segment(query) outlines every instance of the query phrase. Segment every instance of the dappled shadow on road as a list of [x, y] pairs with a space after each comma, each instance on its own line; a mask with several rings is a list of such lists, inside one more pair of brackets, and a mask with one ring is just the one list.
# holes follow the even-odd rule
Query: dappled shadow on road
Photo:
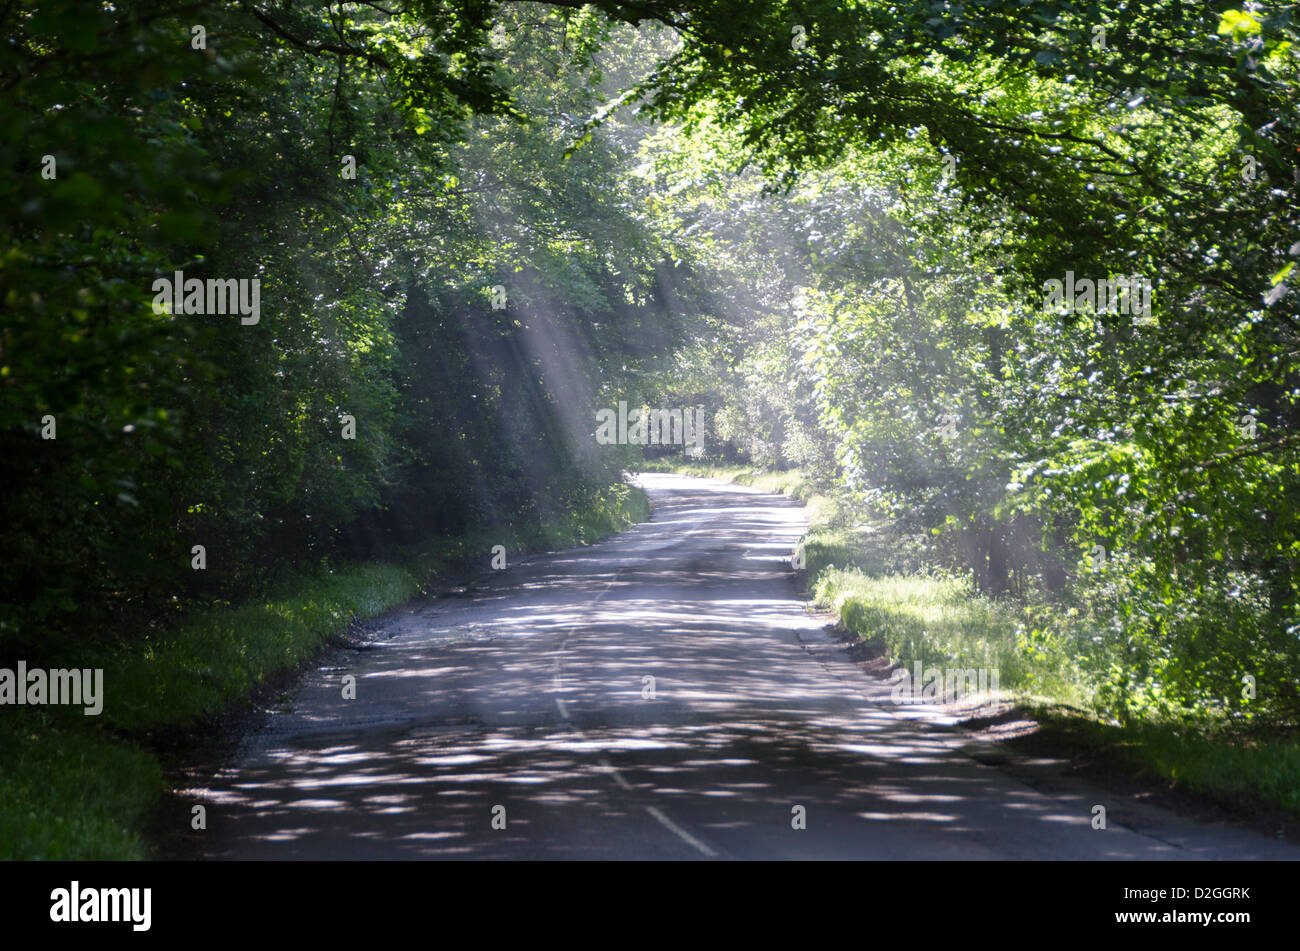
[[[464, 683], [465, 672], [490, 663], [521, 684], [529, 680], [518, 655], [499, 649], [468, 665], [450, 648], [444, 661], [462, 699], [448, 708], [527, 722], [489, 724], [465, 716], [362, 730], [354, 735], [336, 728], [295, 735], [290, 748], [271, 749], [213, 795], [213, 832], [230, 822], [237, 854], [247, 857], [460, 857], [685, 858], [700, 853], [646, 818], [645, 806], [663, 808], [721, 854], [742, 857], [978, 858], [1041, 855], [1044, 837], [1057, 841], [1060, 855], [1124, 858], [1142, 854], [1135, 836], [1101, 846], [1089, 827], [1089, 802], [1047, 799], [953, 753], [944, 736], [904, 724], [878, 705], [826, 698], [808, 680], [807, 663], [796, 650], [757, 679], [746, 665], [718, 656], [704, 620], [663, 635], [696, 642], [652, 657], [642, 648], [561, 673], [559, 691], [548, 690], [543, 669], [531, 689], [540, 697], [566, 696], [572, 722], [544, 708], [529, 717], [498, 680]], [[642, 697], [642, 670], [656, 677], [654, 700]], [[804, 807], [810, 830], [792, 829], [792, 809]], [[446, 707], [435, 684], [424, 684], [432, 708]]]
[[[797, 511], [782, 499], [730, 490], [659, 494], [655, 521], [599, 546], [519, 563], [468, 604], [417, 602], [390, 619], [392, 637], [370, 652], [337, 654], [259, 734], [240, 762], [199, 794], [209, 803], [210, 856], [253, 858], [783, 858], [1147, 858], [1191, 854], [1118, 829], [1101, 834], [1091, 828], [1091, 801], [1043, 795], [957, 753], [952, 735], [895, 715], [886, 688], [822, 664], [799, 647], [799, 637], [821, 627], [794, 596], [787, 557], [802, 528]], [[355, 677], [355, 699], [343, 699], [346, 676]], [[807, 828], [793, 828], [801, 807]]]

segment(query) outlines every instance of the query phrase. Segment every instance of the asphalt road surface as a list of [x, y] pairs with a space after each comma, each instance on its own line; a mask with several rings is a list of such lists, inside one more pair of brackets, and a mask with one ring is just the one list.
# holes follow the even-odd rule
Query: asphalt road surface
[[[1249, 831], [1190, 820], [1080, 786], [1026, 781], [1026, 773], [974, 757], [932, 709], [891, 704], [888, 685], [857, 670], [798, 596], [788, 556], [805, 527], [802, 509], [789, 500], [721, 482], [658, 474], [639, 477], [656, 505], [653, 520], [599, 545], [515, 561], [464, 597], [436, 597], [409, 603], [380, 619], [378, 640], [367, 650], [335, 649], [209, 785], [192, 793], [208, 804], [204, 854], [211, 858], [811, 859], [1093, 859], [1298, 858], [1300, 849]], [[1093, 829], [1093, 806], [1108, 805], [1107, 829]], [[355, 699], [344, 699], [345, 676], [355, 677]]]

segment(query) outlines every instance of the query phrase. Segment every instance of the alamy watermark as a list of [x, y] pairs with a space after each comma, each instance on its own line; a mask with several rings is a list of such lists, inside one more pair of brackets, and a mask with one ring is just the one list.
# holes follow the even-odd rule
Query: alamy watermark
[[103, 669], [54, 669], [28, 668], [25, 661], [19, 660], [16, 669], [0, 668], [0, 704], [31, 705], [83, 705], [86, 716], [100, 715], [103, 707]]
[[150, 931], [152, 889], [148, 887], [97, 888], [81, 886], [79, 880], [73, 880], [68, 888], [57, 888], [51, 891], [50, 920], [57, 923], [91, 923], [118, 922], [130, 923], [134, 932]]
[[890, 683], [894, 684], [891, 691], [891, 701], [896, 704], [926, 703], [945, 704], [968, 700], [980, 700], [994, 697], [1000, 690], [1000, 668], [924, 668], [919, 660], [913, 666], [913, 672], [902, 666], [891, 674]]
[[1138, 325], [1155, 323], [1151, 315], [1152, 289], [1150, 279], [1138, 275], [1111, 277], [1095, 281], [1087, 278], [1076, 279], [1073, 271], [1067, 271], [1065, 280], [1051, 279], [1044, 283], [1044, 309], [1050, 312], [1069, 314], [1073, 313], [1120, 314], [1136, 316]]
[[597, 428], [595, 435], [598, 444], [670, 445], [683, 445], [698, 449], [703, 449], [704, 431], [704, 408], [688, 409], [651, 409], [644, 407], [629, 416], [626, 401], [619, 401], [617, 409], [603, 408], [596, 411]]
[[241, 325], [256, 325], [260, 319], [260, 279], [185, 279], [182, 271], [176, 271], [173, 278], [160, 278], [154, 281], [151, 289], [156, 293], [152, 305], [154, 314], [241, 314]]

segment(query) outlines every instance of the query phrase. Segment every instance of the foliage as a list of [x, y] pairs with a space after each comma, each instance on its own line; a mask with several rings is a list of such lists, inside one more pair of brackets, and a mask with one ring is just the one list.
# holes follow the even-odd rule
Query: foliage
[[[672, 256], [637, 217], [627, 149], [605, 134], [566, 160], [579, 117], [594, 107], [601, 75], [594, 58], [610, 27], [595, 15], [437, 0], [378, 5], [295, 4], [291, 7], [57, 3], [6, 8], [0, 153], [14, 171], [5, 180], [0, 283], [6, 318], [0, 336], [0, 542], [7, 560], [0, 584], [0, 655], [33, 659], [62, 645], [146, 638], [191, 604], [263, 593], [279, 574], [331, 558], [386, 557], [440, 535], [568, 519], [618, 481], [618, 458], [595, 451], [591, 408], [630, 366], [674, 345]], [[225, 314], [155, 312], [153, 282], [181, 270], [187, 278], [260, 280], [260, 320]], [[192, 568], [193, 545], [205, 547], [207, 568]], [[505, 308], [492, 308], [493, 286], [505, 289]]]
[[[1300, 486], [1297, 298], [1288, 285], [1299, 250], [1296, 21], [1290, 6], [1228, 11], [1186, 4], [1024, 3], [894, 5], [867, 3], [603, 4], [614, 15], [677, 22], [682, 44], [641, 87], [645, 114], [668, 121], [648, 153], [664, 231], [690, 230], [701, 265], [718, 273], [720, 331], [695, 360], [711, 362], [717, 460], [804, 468], [870, 525], [883, 520], [914, 554], [896, 563], [943, 565], [971, 579], [981, 593], [1042, 605], [1043, 629], [1076, 643], [1075, 617], [1091, 618], [1087, 635], [1072, 650], [1116, 715], [1206, 708], [1291, 719], [1300, 713]], [[1049, 281], [1133, 276], [1151, 283], [1150, 305], [1049, 307]], [[665, 393], [696, 379], [664, 366]]]

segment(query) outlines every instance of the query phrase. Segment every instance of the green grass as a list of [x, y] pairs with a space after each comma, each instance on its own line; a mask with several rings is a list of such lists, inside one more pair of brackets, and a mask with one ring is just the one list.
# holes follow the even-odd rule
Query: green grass
[[1122, 726], [1100, 722], [1079, 711], [1051, 704], [1036, 706], [1031, 704], [1026, 708], [1044, 726], [1047, 742], [1082, 747], [1117, 763], [1134, 775], [1154, 775], [1183, 789], [1237, 809], [1279, 808], [1300, 817], [1300, 737], [1232, 726], [1141, 721]]
[[831, 609], [843, 626], [886, 651], [889, 657], [911, 668], [918, 660], [925, 667], [997, 667], [1002, 693], [1047, 726], [1050, 736], [1069, 737], [1074, 744], [1111, 755], [1129, 774], [1151, 776], [1217, 802], [1252, 811], [1261, 807], [1278, 807], [1300, 817], [1300, 739], [1278, 730], [1270, 732], [1204, 716], [1194, 722], [1151, 716], [1118, 726], [1095, 712], [1094, 688], [1080, 668], [1073, 640], [1034, 629], [1018, 606], [978, 596], [967, 581], [939, 573], [868, 575], [860, 569], [826, 566], [814, 577], [813, 594], [819, 603]]
[[369, 619], [416, 594], [423, 583], [411, 566], [392, 564], [357, 564], [334, 569], [322, 568], [300, 575], [267, 601], [236, 606], [218, 606], [198, 611], [181, 627], [131, 653], [105, 656], [89, 666], [105, 667], [106, 696], [102, 720], [111, 727], [131, 734], [161, 727], [185, 726], [243, 696], [271, 675], [296, 667], [331, 638], [344, 634], [353, 618]]
[[185, 729], [241, 700], [270, 676], [299, 667], [357, 619], [373, 618], [418, 593], [448, 564], [480, 556], [486, 564], [492, 545], [503, 544], [511, 554], [592, 542], [649, 517], [649, 502], [643, 491], [620, 484], [583, 501], [579, 508], [556, 520], [444, 540], [404, 562], [350, 564], [291, 573], [265, 597], [239, 605], [217, 604], [194, 611], [175, 629], [120, 650], [78, 655], [76, 667], [104, 667], [104, 709], [98, 717], [86, 717], [81, 707], [5, 707], [0, 729], [0, 860], [136, 860], [149, 855], [143, 826], [151, 807], [165, 790], [163, 764], [144, 742], [147, 732]]
[[147, 851], [140, 829], [150, 807], [164, 788], [162, 767], [151, 753], [92, 728], [74, 731], [59, 724], [41, 708], [8, 709], [0, 738], [0, 859], [95, 860], [143, 859]]
[[[1031, 712], [1057, 735], [1068, 735], [1076, 744], [1113, 755], [1131, 774], [1152, 776], [1212, 800], [1251, 810], [1264, 806], [1280, 807], [1300, 817], [1300, 741], [1292, 735], [1247, 732], [1237, 725], [1204, 717], [1196, 722], [1167, 721], [1153, 716], [1121, 725], [1106, 721], [1094, 708], [1095, 689], [1078, 664], [1077, 641], [1035, 628], [1019, 606], [978, 596], [968, 581], [939, 573], [870, 575], [858, 568], [836, 568], [853, 557], [816, 530], [803, 543], [811, 549], [807, 563], [826, 558], [811, 583], [816, 601], [832, 610], [841, 624], [909, 668], [918, 660], [926, 667], [997, 667], [1003, 695]], [[867, 550], [862, 560], [877, 560]]]
[[1277, 737], [1253, 737], [1228, 731], [1202, 735], [1186, 729], [1170, 726], [1140, 724], [1127, 731], [1138, 763], [1152, 766], [1159, 775], [1174, 780], [1190, 790], [1233, 801], [1256, 800], [1276, 804], [1300, 817], [1300, 740]]

